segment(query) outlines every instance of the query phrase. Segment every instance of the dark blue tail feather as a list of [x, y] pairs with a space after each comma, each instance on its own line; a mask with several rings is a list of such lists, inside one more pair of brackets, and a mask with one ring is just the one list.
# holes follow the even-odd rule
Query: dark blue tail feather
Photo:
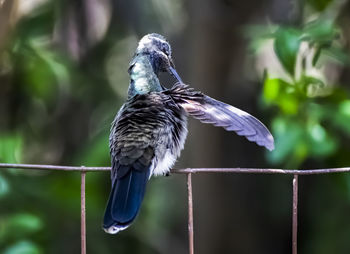
[[108, 202], [104, 217], [103, 227], [106, 232], [114, 234], [128, 227], [133, 221], [137, 215], [141, 205], [144, 195], [146, 187], [147, 182], [149, 178], [150, 171], [149, 169], [141, 171], [131, 168], [128, 173], [121, 178], [116, 178], [114, 181]]

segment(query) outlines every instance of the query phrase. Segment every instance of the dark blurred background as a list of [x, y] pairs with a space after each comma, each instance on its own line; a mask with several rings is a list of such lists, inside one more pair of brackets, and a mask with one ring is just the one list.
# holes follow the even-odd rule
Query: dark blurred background
[[[185, 82], [215, 98], [236, 106], [257, 116], [271, 129], [276, 141], [276, 149], [270, 153], [237, 135], [190, 119], [187, 144], [176, 167], [252, 167], [317, 168], [350, 166], [350, 100], [349, 96], [350, 2], [346, 0], [272, 0], [268, 1], [198, 0], [186, 1], [156, 0], [132, 0], [128, 1], [108, 0], [0, 0], [0, 162], [98, 166], [109, 166], [108, 136], [111, 121], [126, 97], [128, 84], [127, 68], [138, 41], [145, 33], [155, 32], [165, 35], [171, 43], [177, 69]], [[198, 174], [193, 176], [195, 244], [196, 253], [291, 253], [292, 177], [276, 175]], [[80, 174], [76, 173], [18, 170], [0, 170], [0, 252], [5, 254], [80, 253]], [[173, 174], [169, 177], [152, 178], [140, 214], [134, 224], [127, 230], [117, 235], [108, 235], [102, 231], [101, 222], [110, 186], [110, 175], [106, 172], [87, 174], [87, 253], [187, 253], [187, 209], [185, 176]], [[350, 253], [350, 174], [306, 176], [300, 178], [299, 252], [311, 254]], [[163, 74], [161, 80], [169, 87], [175, 81]]]

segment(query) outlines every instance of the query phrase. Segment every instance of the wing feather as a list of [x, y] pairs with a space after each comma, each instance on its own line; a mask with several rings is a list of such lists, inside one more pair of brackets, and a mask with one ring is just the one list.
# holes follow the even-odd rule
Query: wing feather
[[265, 146], [268, 150], [274, 150], [274, 141], [273, 137], [267, 128], [258, 119], [246, 112], [237, 108], [212, 98], [200, 92], [196, 91], [184, 84], [177, 83], [172, 89], [168, 90], [168, 93], [173, 97], [175, 101], [183, 107], [188, 114], [202, 122], [212, 124], [215, 126], [222, 127], [227, 130], [236, 132], [239, 136], [245, 136], [248, 140], [256, 143], [261, 146]]

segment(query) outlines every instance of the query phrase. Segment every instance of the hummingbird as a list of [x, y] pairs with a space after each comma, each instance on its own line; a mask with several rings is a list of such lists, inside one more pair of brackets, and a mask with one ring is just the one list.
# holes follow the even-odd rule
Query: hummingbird
[[[129, 227], [138, 214], [146, 190], [146, 186], [151, 176], [167, 175], [174, 164], [184, 146], [187, 133], [187, 119], [189, 115], [204, 123], [207, 123], [222, 127], [228, 131], [233, 131], [253, 142], [270, 150], [274, 150], [274, 139], [268, 129], [257, 119], [251, 115], [239, 109], [212, 98], [184, 84], [176, 71], [172, 56], [172, 51], [169, 42], [161, 35], [153, 33], [144, 36], [139, 42], [134, 55], [129, 65], [130, 84], [128, 90], [128, 97], [117, 114], [112, 124], [109, 141], [111, 160], [111, 190], [104, 216], [103, 227], [106, 233], [115, 234]], [[161, 85], [158, 77], [161, 72], [166, 72], [173, 76], [177, 81], [175, 85], [168, 89]]]

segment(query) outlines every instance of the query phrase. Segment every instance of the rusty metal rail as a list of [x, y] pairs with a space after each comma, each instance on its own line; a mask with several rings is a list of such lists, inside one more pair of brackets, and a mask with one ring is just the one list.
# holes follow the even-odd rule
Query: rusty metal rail
[[[350, 172], [350, 167], [345, 167], [343, 168], [311, 169], [305, 170], [281, 169], [244, 168], [196, 168], [176, 169], [172, 170], [172, 173], [187, 174], [188, 204], [188, 227], [189, 249], [189, 254], [194, 254], [194, 237], [193, 214], [192, 176], [193, 174], [200, 173], [238, 173], [261, 174], [284, 174], [293, 175], [292, 186], [293, 186], [292, 226], [292, 254], [297, 254], [297, 249], [298, 203], [298, 175], [306, 175], [325, 174]], [[74, 166], [45, 165], [25, 164], [16, 164], [0, 163], [0, 169], [13, 168], [23, 169], [44, 170], [73, 171], [81, 172], [81, 254], [86, 254], [86, 213], [85, 200], [86, 196], [85, 189], [85, 179], [87, 172], [109, 171], [111, 167], [96, 167]]]

